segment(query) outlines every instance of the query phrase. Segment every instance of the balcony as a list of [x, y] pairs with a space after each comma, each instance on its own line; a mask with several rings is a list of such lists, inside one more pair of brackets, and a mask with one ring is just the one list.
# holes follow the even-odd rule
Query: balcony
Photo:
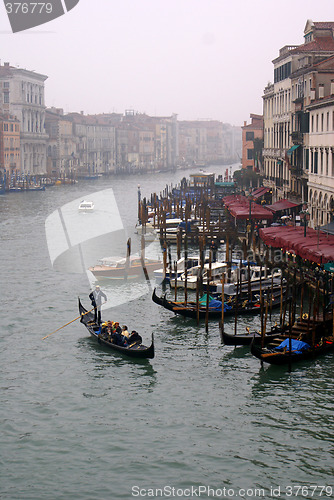
[[291, 166], [290, 169], [291, 176], [297, 177], [301, 177], [303, 173], [303, 168], [300, 166]]

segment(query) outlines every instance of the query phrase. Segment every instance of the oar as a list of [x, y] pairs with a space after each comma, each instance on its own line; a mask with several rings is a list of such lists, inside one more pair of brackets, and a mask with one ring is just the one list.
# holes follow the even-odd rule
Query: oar
[[95, 307], [88, 311], [87, 311], [83, 314], [79, 316], [67, 323], [62, 326], [56, 330], [41, 339], [43, 340], [50, 336], [54, 333], [55, 333], [61, 329], [77, 320], [83, 316], [87, 314], [95, 309]]
[[43, 340], [47, 338], [61, 329], [77, 320], [87, 314], [94, 310], [94, 309], [99, 306], [96, 306], [91, 309], [92, 310], [87, 311], [69, 322], [59, 328], [46, 336], [41, 339]]

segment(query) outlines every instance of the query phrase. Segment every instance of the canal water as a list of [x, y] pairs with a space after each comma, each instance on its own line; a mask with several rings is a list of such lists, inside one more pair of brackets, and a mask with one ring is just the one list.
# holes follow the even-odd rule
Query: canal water
[[[43, 340], [41, 339], [78, 316], [77, 296], [89, 307], [90, 283], [86, 274], [52, 269], [45, 230], [46, 219], [61, 207], [77, 199], [89, 199], [91, 194], [109, 189], [113, 190], [126, 233], [131, 236], [134, 247], [139, 245], [133, 230], [137, 217], [137, 190], [140, 183], [142, 197], [161, 191], [169, 184], [189, 175], [190, 171], [174, 173], [103, 179], [90, 183], [51, 187], [44, 192], [8, 194], [0, 197], [0, 238], [1, 313], [0, 342], [1, 401], [0, 408], [1, 433], [0, 500], [112, 500], [138, 498], [246, 498], [334, 498], [334, 409], [333, 396], [334, 360], [332, 355], [295, 366], [290, 374], [284, 367], [262, 367], [246, 348], [221, 346], [218, 325], [210, 321], [208, 334], [203, 324], [178, 317], [154, 304], [151, 299], [152, 284], [105, 285], [109, 308], [102, 312], [106, 319], [116, 320], [140, 332], [146, 345], [155, 333], [156, 357], [152, 360], [136, 361], [105, 351], [90, 338], [77, 320]], [[259, 319], [241, 317], [238, 324], [241, 329], [259, 327]], [[226, 329], [233, 331], [235, 318], [226, 321]], [[87, 217], [87, 239], [93, 229]], [[215, 167], [216, 173], [224, 173], [226, 167]]]

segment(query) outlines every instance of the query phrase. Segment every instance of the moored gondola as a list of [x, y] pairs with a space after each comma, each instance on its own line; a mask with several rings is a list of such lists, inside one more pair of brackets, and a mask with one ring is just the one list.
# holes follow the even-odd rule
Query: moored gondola
[[130, 357], [138, 358], [142, 358], [153, 359], [155, 355], [154, 342], [153, 333], [152, 336], [152, 344], [148, 347], [138, 342], [128, 345], [130, 346], [123, 346], [117, 345], [109, 341], [104, 339], [99, 336], [100, 331], [100, 327], [94, 322], [94, 314], [90, 311], [86, 310], [81, 303], [79, 298], [79, 312], [81, 317], [80, 322], [84, 324], [91, 336], [95, 338], [99, 344], [107, 348], [112, 350], [123, 354]]
[[[254, 337], [261, 340], [261, 332], [247, 332], [242, 334], [238, 333], [234, 334], [228, 333], [221, 329], [221, 340], [224, 345], [235, 346], [250, 346], [252, 341]], [[277, 326], [273, 326], [270, 330], [265, 333], [266, 340], [274, 340], [280, 334], [284, 334], [285, 328], [280, 328]]]
[[[154, 288], [152, 298], [153, 302], [176, 314], [195, 319], [199, 316], [199, 319], [205, 319], [206, 315], [206, 306], [201, 303], [197, 306], [196, 302], [179, 302], [168, 300], [165, 295], [160, 297], [156, 295], [156, 291]], [[250, 314], [260, 314], [260, 302], [250, 302], [245, 299], [242, 303], [238, 304], [237, 311], [237, 315]], [[216, 319], [222, 317], [222, 302], [218, 300], [209, 300], [208, 315], [209, 319]], [[224, 316], [235, 315], [235, 306], [224, 303]], [[281, 302], [280, 295], [273, 296], [271, 307], [273, 308], [278, 307]]]
[[307, 360], [311, 360], [321, 355], [334, 351], [333, 335], [329, 335], [329, 331], [326, 327], [325, 321], [321, 328], [321, 334], [314, 337], [314, 343], [312, 343], [311, 338], [306, 341], [290, 337], [292, 336], [279, 337], [276, 339], [256, 337], [254, 336], [251, 343], [251, 353], [263, 362], [275, 365], [290, 365], [297, 362]]

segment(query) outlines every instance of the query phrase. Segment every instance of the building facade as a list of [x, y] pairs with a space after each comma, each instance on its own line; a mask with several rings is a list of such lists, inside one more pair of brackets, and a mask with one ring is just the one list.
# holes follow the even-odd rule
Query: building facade
[[1, 177], [3, 179], [5, 172], [9, 179], [14, 174], [20, 170], [20, 124], [17, 118], [10, 115], [0, 114], [0, 171]]
[[279, 57], [274, 60], [274, 84], [268, 84], [264, 91], [263, 99], [264, 131], [263, 165], [264, 185], [272, 188], [274, 201], [286, 198], [297, 203], [306, 203], [308, 199], [308, 170], [309, 154], [308, 147], [309, 117], [307, 106], [320, 96], [324, 96], [329, 83], [331, 70], [324, 71], [327, 60], [334, 55], [334, 22], [319, 23], [308, 20], [304, 32], [304, 44], [297, 46], [286, 46], [280, 49]]
[[260, 171], [262, 153], [263, 145], [263, 115], [251, 114], [250, 116], [251, 122], [249, 125], [245, 120], [242, 130], [242, 169], [249, 169], [258, 172]]
[[21, 164], [20, 168], [23, 174], [37, 175], [45, 175], [47, 163], [46, 158], [47, 136], [45, 132], [45, 117], [44, 84], [47, 76], [28, 70], [13, 67], [8, 63], [4, 63], [4, 66], [0, 65], [0, 83], [1, 89], [0, 104], [2, 113], [6, 113], [16, 117], [19, 121], [20, 125], [20, 145], [21, 149], [20, 156]]
[[308, 210], [310, 214], [310, 226], [316, 228], [326, 224], [332, 222], [334, 210], [334, 79], [331, 85], [331, 96], [318, 99], [308, 105], [308, 109], [310, 120], [310, 127], [306, 152], [308, 156]]

